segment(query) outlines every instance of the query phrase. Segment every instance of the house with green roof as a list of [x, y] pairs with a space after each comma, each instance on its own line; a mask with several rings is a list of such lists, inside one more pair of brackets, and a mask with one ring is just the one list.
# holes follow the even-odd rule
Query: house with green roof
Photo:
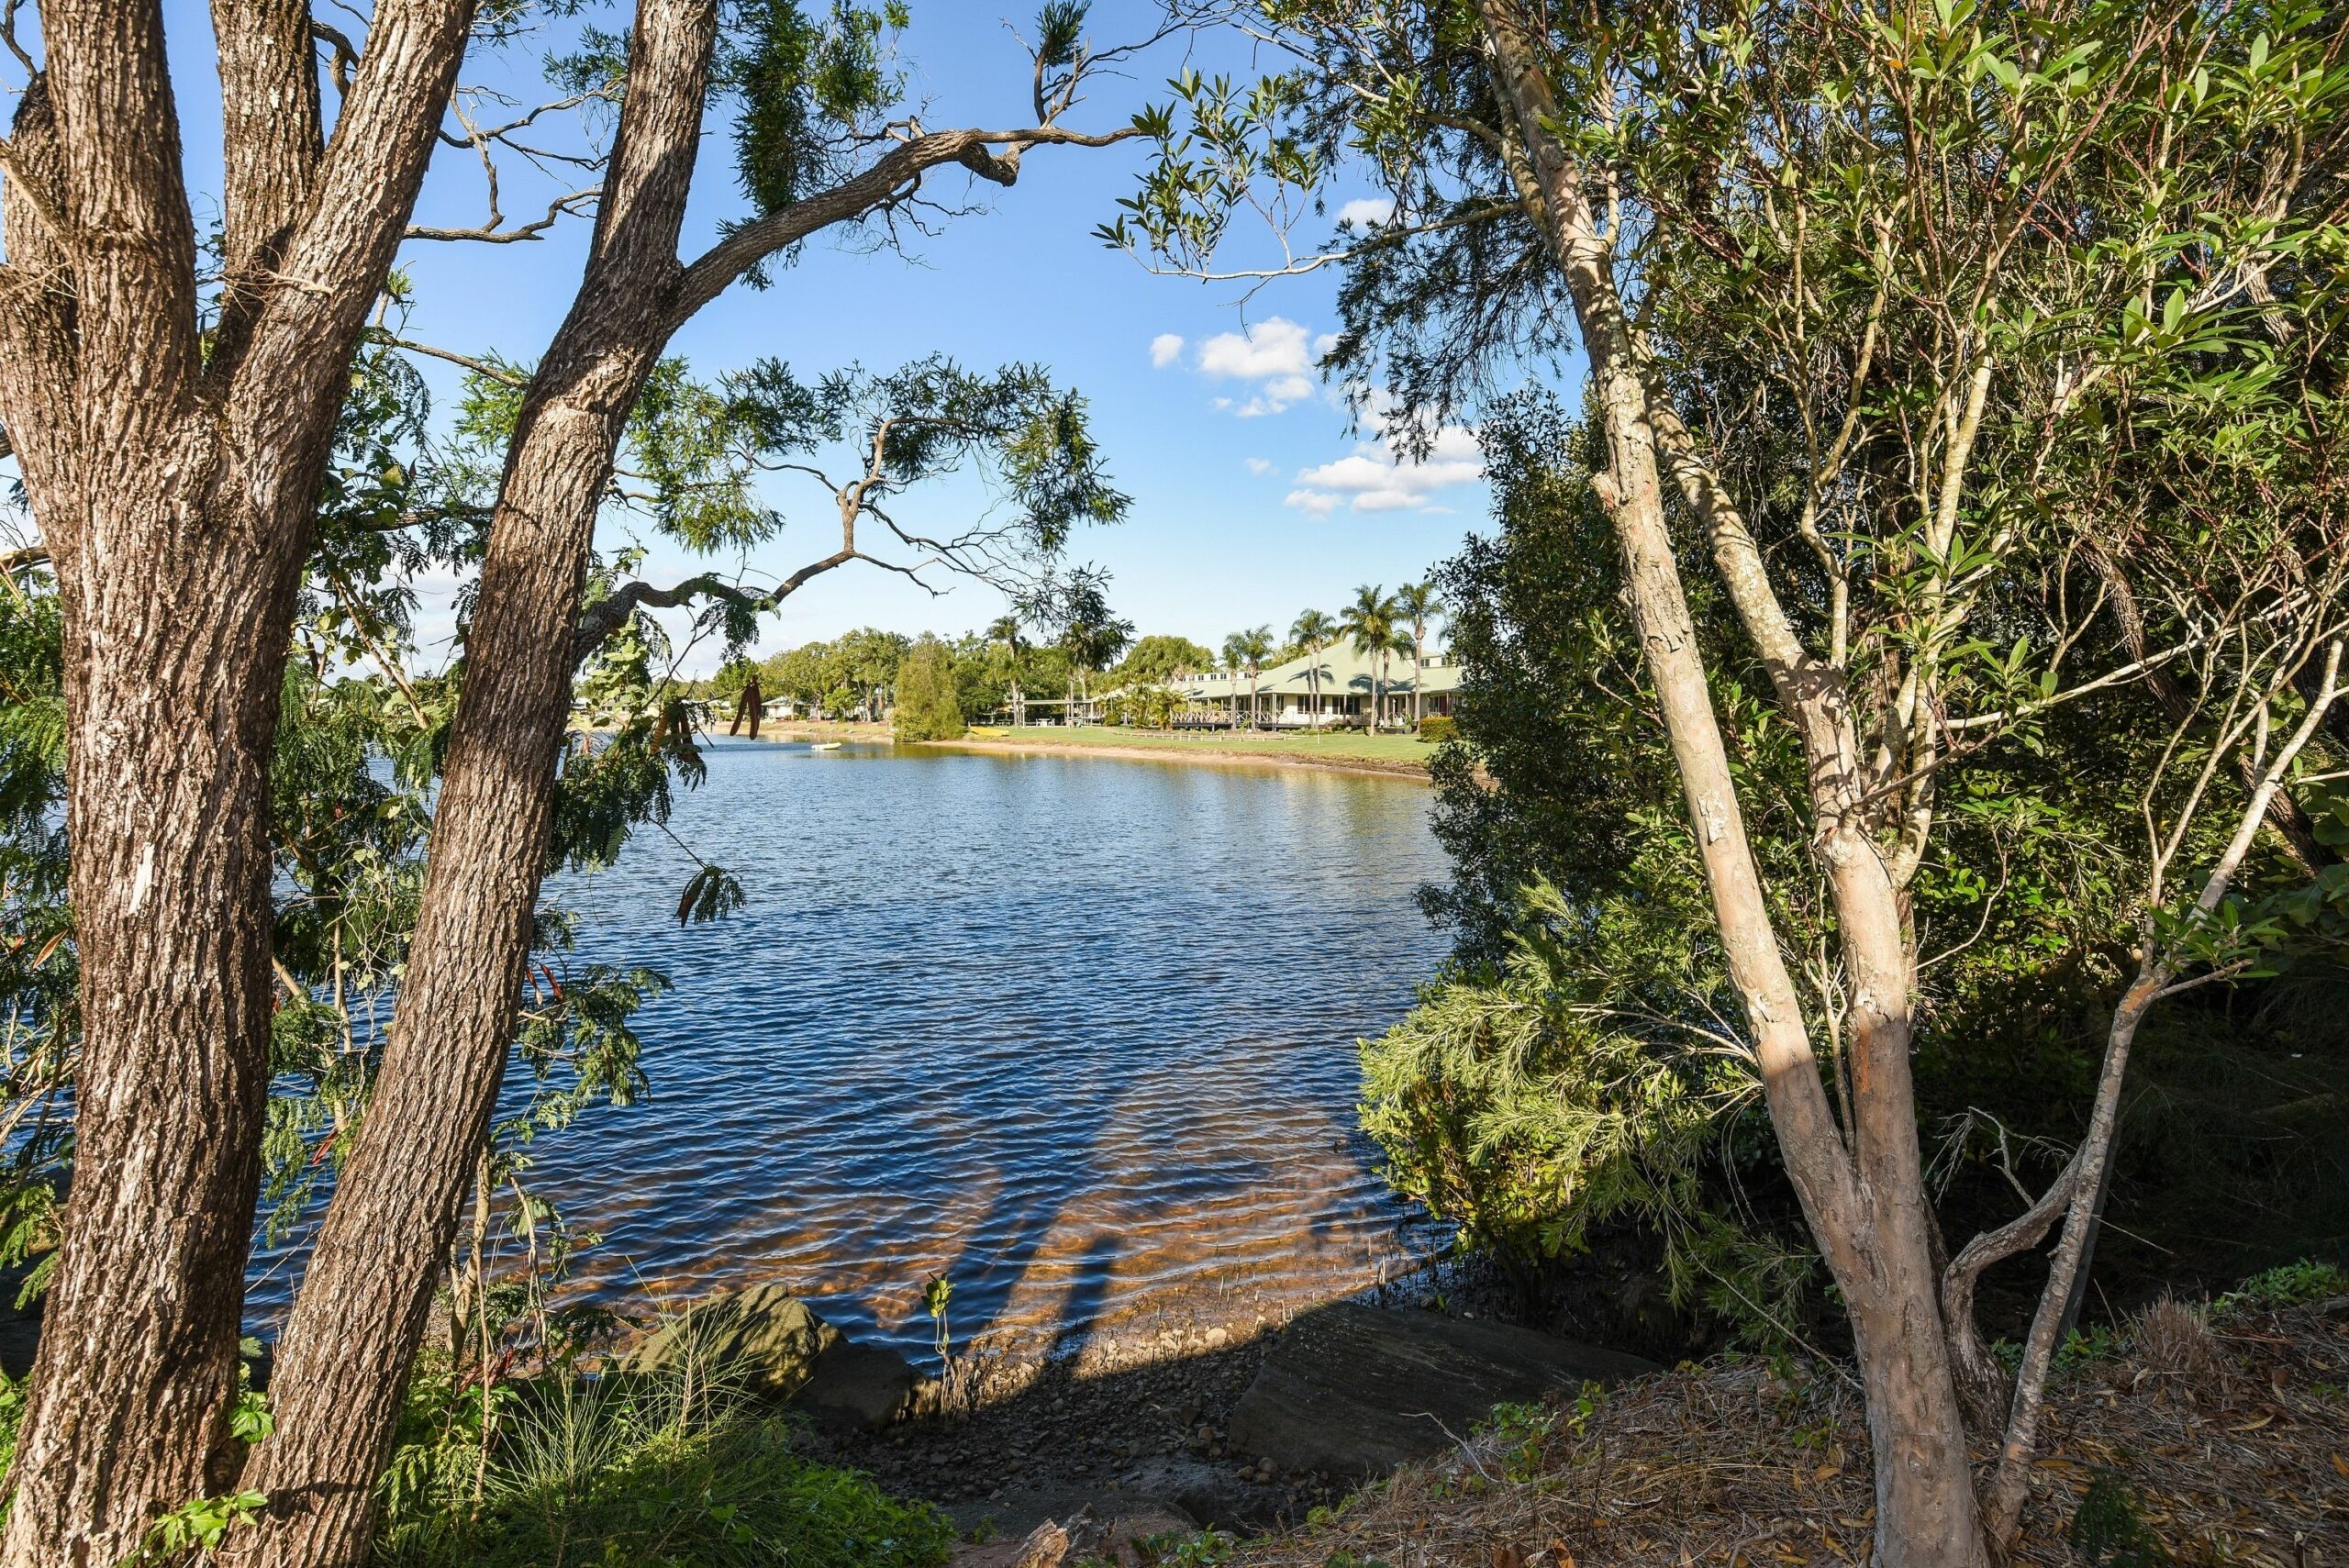
[[1295, 729], [1369, 724], [1375, 706], [1379, 728], [1408, 725], [1413, 718], [1415, 688], [1419, 717], [1453, 715], [1461, 669], [1448, 658], [1434, 654], [1415, 662], [1410, 654], [1388, 655], [1381, 671], [1377, 660], [1340, 643], [1263, 670], [1252, 681], [1246, 673], [1217, 672], [1175, 675], [1169, 683], [1186, 701], [1181, 723], [1251, 725], [1252, 689], [1254, 723], [1263, 728]]

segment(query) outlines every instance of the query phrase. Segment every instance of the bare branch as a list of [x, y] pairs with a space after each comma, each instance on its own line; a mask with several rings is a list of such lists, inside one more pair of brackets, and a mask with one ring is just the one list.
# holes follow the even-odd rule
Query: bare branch
[[1331, 265], [1346, 263], [1421, 235], [1436, 233], [1499, 217], [1526, 214], [1527, 206], [1521, 200], [1496, 198], [1486, 205], [1440, 219], [1378, 230], [1359, 245], [1291, 259], [1278, 267], [1236, 269], [1219, 272], [1142, 262], [1144, 272], [1159, 276], [1175, 276], [1204, 283], [1258, 282], [1305, 275]]
[[13, 139], [0, 138], [0, 172], [5, 174], [10, 186], [23, 197], [60, 248], [69, 247], [69, 230], [48, 189], [22, 167]]
[[520, 389], [528, 384], [529, 377], [521, 373], [453, 350], [406, 339], [378, 328], [370, 330], [369, 339], [399, 349], [456, 364], [485, 378], [512, 388]]
[[641, 608], [669, 608], [685, 606], [697, 597], [722, 598], [758, 611], [772, 606], [768, 598], [748, 593], [711, 573], [690, 578], [667, 590], [641, 581], [631, 581], [583, 609], [573, 644], [573, 667], [584, 664]]
[[332, 77], [339, 95], [347, 97], [351, 90], [352, 74], [360, 63], [360, 53], [349, 37], [338, 28], [313, 17], [310, 20], [310, 28], [314, 38], [328, 46]]
[[601, 195], [600, 184], [577, 190], [551, 200], [542, 217], [513, 228], [505, 228], [493, 195], [491, 217], [483, 225], [469, 228], [453, 228], [428, 226], [410, 226], [404, 236], [409, 239], [503, 243], [537, 239], [563, 217], [579, 212]]

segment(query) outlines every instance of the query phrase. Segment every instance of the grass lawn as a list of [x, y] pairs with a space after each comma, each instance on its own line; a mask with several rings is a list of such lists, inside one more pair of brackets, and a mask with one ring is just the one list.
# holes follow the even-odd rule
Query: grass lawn
[[1018, 744], [1123, 747], [1187, 752], [1218, 752], [1240, 756], [1316, 757], [1424, 764], [1435, 748], [1408, 734], [1367, 734], [1346, 731], [1319, 733], [1224, 731], [1171, 733], [1118, 727], [1078, 727], [1067, 728], [1044, 727], [1018, 730], [974, 729], [972, 738]]

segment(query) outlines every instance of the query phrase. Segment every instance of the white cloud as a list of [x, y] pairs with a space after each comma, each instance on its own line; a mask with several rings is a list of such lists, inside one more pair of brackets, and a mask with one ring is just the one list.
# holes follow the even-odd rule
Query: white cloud
[[1209, 376], [1241, 379], [1257, 379], [1286, 375], [1300, 375], [1309, 370], [1308, 334], [1303, 326], [1276, 315], [1236, 332], [1220, 333], [1205, 340], [1198, 349], [1197, 368]]
[[1474, 432], [1459, 426], [1439, 428], [1424, 461], [1402, 461], [1383, 428], [1375, 439], [1359, 444], [1349, 456], [1300, 472], [1286, 504], [1318, 516], [1328, 516], [1342, 499], [1355, 512], [1410, 511], [1430, 512], [1444, 510], [1435, 503], [1436, 493], [1479, 480], [1484, 473], [1481, 454]]
[[1392, 197], [1355, 198], [1343, 204], [1337, 214], [1338, 222], [1369, 228], [1375, 228], [1385, 224], [1393, 214], [1395, 204]]
[[1241, 418], [1276, 414], [1313, 395], [1315, 384], [1311, 375], [1317, 357], [1332, 339], [1326, 335], [1317, 339], [1301, 324], [1274, 316], [1237, 332], [1219, 333], [1197, 344], [1194, 361], [1197, 371], [1210, 379], [1257, 383], [1253, 394], [1246, 398], [1219, 397], [1212, 406]]
[[1180, 334], [1162, 333], [1152, 339], [1150, 347], [1152, 364], [1157, 368], [1163, 368], [1177, 361], [1184, 348], [1186, 340]]
[[1268, 460], [1259, 457], [1251, 457], [1244, 460], [1246, 467], [1250, 473], [1260, 476], [1271, 473], [1275, 465]]

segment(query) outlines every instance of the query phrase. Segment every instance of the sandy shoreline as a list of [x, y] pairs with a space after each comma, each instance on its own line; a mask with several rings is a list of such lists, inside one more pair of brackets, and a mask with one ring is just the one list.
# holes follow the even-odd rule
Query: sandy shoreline
[[1300, 768], [1379, 777], [1422, 784], [1430, 782], [1424, 764], [1357, 756], [1323, 756], [1294, 751], [1248, 751], [1169, 747], [1130, 746], [987, 738], [925, 743], [941, 750], [1096, 757], [1187, 764]]
[[[1208, 743], [1155, 745], [1087, 742], [1008, 735], [974, 735], [958, 740], [918, 743], [934, 749], [991, 753], [1093, 757], [1187, 764], [1308, 769], [1429, 784], [1426, 763], [1415, 759], [1388, 759], [1339, 751], [1330, 754], [1273, 747], [1241, 750], [1217, 747]], [[758, 740], [777, 743], [842, 742], [852, 744], [896, 745], [890, 727], [876, 724], [784, 722], [766, 726]]]

